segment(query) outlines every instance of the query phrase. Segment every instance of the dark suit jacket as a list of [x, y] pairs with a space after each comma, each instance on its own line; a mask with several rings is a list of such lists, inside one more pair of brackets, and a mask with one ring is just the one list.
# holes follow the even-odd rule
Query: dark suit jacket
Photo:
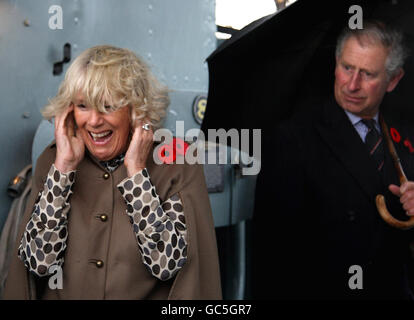
[[[408, 244], [413, 232], [397, 230], [387, 225], [378, 214], [375, 203], [376, 194], [385, 195], [389, 211], [397, 218], [406, 218], [398, 199], [388, 191], [388, 185], [392, 183], [400, 185], [387, 148], [383, 171], [379, 174], [360, 137], [341, 107], [332, 98], [323, 105], [309, 108], [310, 112], [303, 113], [281, 126], [272, 134], [267, 134], [264, 140], [262, 169], [258, 181], [254, 227], [253, 285], [255, 298], [348, 299], [400, 299], [409, 297], [406, 264], [408, 257]], [[401, 141], [396, 147], [409, 180], [414, 179], [413, 156]], [[353, 274], [348, 269], [355, 264], [362, 268], [363, 289], [351, 290], [348, 283]], [[407, 134], [404, 129], [396, 127], [403, 139]]]

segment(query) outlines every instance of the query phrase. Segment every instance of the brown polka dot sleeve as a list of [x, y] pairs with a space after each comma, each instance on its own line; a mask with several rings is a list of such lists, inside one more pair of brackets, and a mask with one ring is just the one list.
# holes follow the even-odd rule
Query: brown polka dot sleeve
[[119, 189], [127, 204], [127, 211], [137, 239], [139, 249], [142, 255], [144, 264], [152, 275], [162, 280], [167, 280], [172, 278], [182, 268], [186, 261], [187, 253], [187, 242], [186, 240], [187, 232], [181, 199], [177, 193], [162, 203], [155, 189], [150, 180], [147, 169], [143, 169], [130, 178], [124, 179], [118, 186]]
[[48, 270], [53, 265], [57, 265], [62, 266], [64, 261], [64, 253], [66, 248], [67, 232], [67, 214], [70, 208], [69, 201], [72, 192], [72, 188], [75, 178], [75, 171], [68, 172], [67, 174], [63, 174], [52, 164], [45, 183], [43, 191], [41, 191], [35, 204], [33, 213], [25, 229], [18, 251], [18, 256], [25, 264], [29, 271], [41, 277], [49, 275]]

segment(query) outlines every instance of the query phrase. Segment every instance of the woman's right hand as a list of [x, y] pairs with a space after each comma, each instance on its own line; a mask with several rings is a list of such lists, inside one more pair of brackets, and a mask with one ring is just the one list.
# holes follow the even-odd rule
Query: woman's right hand
[[57, 150], [56, 159], [54, 165], [60, 172], [65, 173], [76, 169], [78, 165], [84, 157], [85, 149], [84, 143], [80, 135], [76, 136], [75, 122], [73, 113], [74, 107], [72, 103], [63, 113], [55, 117], [55, 135]]

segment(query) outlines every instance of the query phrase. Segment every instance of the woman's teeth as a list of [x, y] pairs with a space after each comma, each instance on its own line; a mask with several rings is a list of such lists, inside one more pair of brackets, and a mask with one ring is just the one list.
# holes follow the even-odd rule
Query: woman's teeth
[[103, 138], [111, 134], [113, 132], [111, 131], [108, 131], [100, 133], [96, 133], [90, 132], [90, 133], [92, 137], [95, 141], [98, 139]]

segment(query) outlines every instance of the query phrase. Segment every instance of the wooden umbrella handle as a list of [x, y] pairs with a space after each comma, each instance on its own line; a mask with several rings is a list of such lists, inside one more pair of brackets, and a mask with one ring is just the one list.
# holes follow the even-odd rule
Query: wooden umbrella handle
[[409, 220], [403, 221], [397, 219], [392, 216], [387, 209], [384, 196], [380, 194], [376, 196], [376, 203], [377, 209], [379, 213], [385, 222], [392, 226], [396, 228], [407, 230], [412, 228], [413, 226], [414, 228], [414, 216], [411, 216]]
[[[384, 196], [380, 194], [376, 196], [376, 203], [377, 209], [379, 213], [385, 222], [394, 227], [406, 230], [414, 227], [414, 216], [411, 216], [407, 221], [403, 221], [396, 219], [391, 215], [387, 209]], [[401, 163], [394, 146], [389, 133], [388, 128], [386, 124], [381, 115], [380, 116], [380, 122], [382, 129], [384, 137], [393, 160], [394, 165], [397, 171], [399, 177], [400, 185], [408, 181], [408, 180], [403, 170]]]

